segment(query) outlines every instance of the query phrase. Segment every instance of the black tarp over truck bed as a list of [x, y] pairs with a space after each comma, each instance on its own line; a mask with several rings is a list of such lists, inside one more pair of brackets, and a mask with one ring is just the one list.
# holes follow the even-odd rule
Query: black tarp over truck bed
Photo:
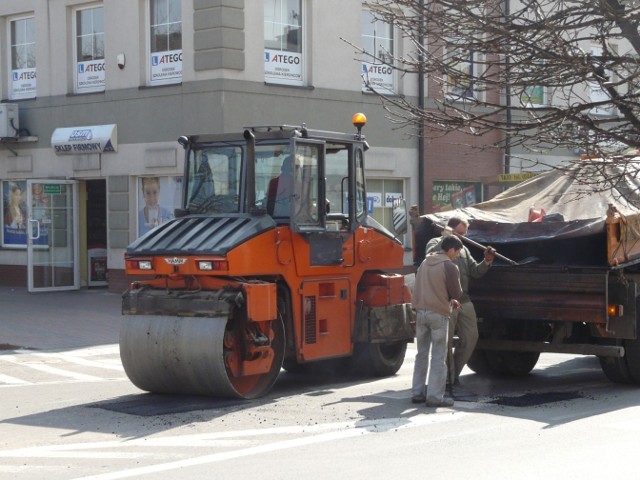
[[[515, 266], [499, 260], [482, 279], [471, 282], [470, 293], [478, 314], [481, 339], [469, 366], [479, 372], [522, 374], [533, 369], [540, 352], [547, 351], [598, 355], [608, 377], [615, 381], [640, 383], [640, 347], [637, 337], [636, 299], [640, 277], [640, 159], [634, 158], [622, 166], [596, 160], [580, 161], [568, 169], [546, 172], [507, 190], [491, 200], [466, 208], [419, 216], [413, 212], [415, 265], [421, 262], [427, 240], [441, 234], [438, 225], [445, 225], [451, 215], [462, 215], [471, 222], [467, 237], [484, 245], [492, 245], [503, 255], [520, 264]], [[531, 208], [545, 211], [543, 221], [529, 222]], [[482, 250], [468, 246], [475, 257], [482, 259]]]

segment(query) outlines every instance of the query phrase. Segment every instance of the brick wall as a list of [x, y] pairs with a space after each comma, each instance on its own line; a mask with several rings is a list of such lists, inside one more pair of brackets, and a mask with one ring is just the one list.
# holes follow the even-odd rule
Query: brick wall
[[[503, 151], [487, 147], [501, 139], [501, 132], [491, 132], [478, 138], [458, 132], [452, 132], [443, 136], [441, 132], [434, 132], [426, 129], [425, 150], [425, 171], [424, 185], [426, 213], [432, 212], [432, 191], [433, 181], [452, 181], [479, 182], [484, 177], [493, 176], [503, 173]], [[502, 190], [495, 187], [484, 187], [484, 200], [491, 198]]]

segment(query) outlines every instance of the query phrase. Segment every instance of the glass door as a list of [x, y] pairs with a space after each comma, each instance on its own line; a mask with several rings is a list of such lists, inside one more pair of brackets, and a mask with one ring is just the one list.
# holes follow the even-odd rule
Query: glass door
[[29, 292], [79, 289], [78, 207], [78, 185], [76, 181], [64, 180], [27, 180], [28, 229], [27, 242], [28, 264], [28, 288]]

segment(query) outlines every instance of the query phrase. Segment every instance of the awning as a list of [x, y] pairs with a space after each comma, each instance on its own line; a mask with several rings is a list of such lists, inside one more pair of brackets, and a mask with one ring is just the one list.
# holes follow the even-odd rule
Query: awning
[[51, 144], [56, 154], [62, 155], [96, 154], [108, 152], [117, 152], [117, 124], [111, 124], [109, 125], [104, 125], [77, 127], [68, 127], [55, 129], [51, 138]]

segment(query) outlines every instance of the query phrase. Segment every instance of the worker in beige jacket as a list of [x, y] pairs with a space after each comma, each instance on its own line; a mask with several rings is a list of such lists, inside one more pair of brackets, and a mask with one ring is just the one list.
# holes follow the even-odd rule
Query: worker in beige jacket
[[[459, 381], [459, 376], [474, 350], [479, 337], [476, 312], [468, 292], [470, 278], [479, 279], [490, 269], [495, 256], [495, 250], [489, 246], [484, 253], [484, 259], [479, 263], [475, 261], [467, 247], [463, 245], [459, 255], [454, 261], [459, 270], [461, 284], [464, 294], [460, 300], [461, 308], [453, 312], [450, 319], [449, 338], [449, 348], [453, 348], [452, 365], [449, 366], [452, 378], [451, 379], [453, 385], [457, 385]], [[442, 236], [431, 239], [426, 245], [426, 254], [440, 250], [442, 242], [450, 236], [465, 236], [468, 229], [468, 222], [464, 217], [454, 216], [449, 219], [446, 228], [442, 231]], [[454, 333], [458, 335], [458, 342], [454, 350], [453, 341]]]
[[[417, 313], [416, 328], [417, 353], [415, 361], [412, 384], [412, 403], [426, 403], [428, 407], [451, 406], [455, 403], [453, 399], [444, 397], [447, 374], [447, 367], [446, 363], [449, 320], [452, 310], [460, 307], [459, 300], [463, 295], [458, 268], [453, 262], [458, 256], [463, 246], [461, 240], [455, 236], [449, 236], [442, 241], [441, 250], [426, 256], [417, 271], [413, 291], [412, 304]], [[429, 374], [428, 387], [425, 394], [425, 383], [428, 370]]]

